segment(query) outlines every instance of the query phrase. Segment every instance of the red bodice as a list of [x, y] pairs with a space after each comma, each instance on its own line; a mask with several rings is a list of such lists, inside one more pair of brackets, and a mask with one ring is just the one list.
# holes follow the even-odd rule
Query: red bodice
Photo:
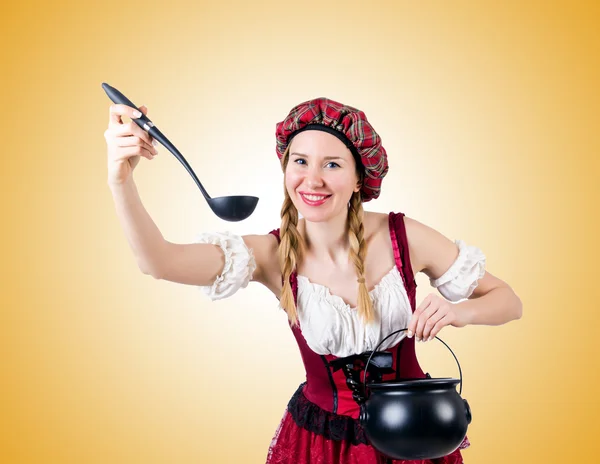
[[[345, 373], [340, 369], [335, 371], [328, 363], [339, 358], [333, 355], [321, 355], [314, 352], [308, 345], [304, 337], [300, 326], [294, 327], [290, 325], [299, 347], [306, 373], [306, 383], [302, 390], [306, 399], [328, 412], [351, 417], [355, 419], [359, 417], [360, 409], [358, 404], [353, 398], [353, 391], [347, 386]], [[416, 284], [412, 271], [404, 222], [404, 214], [389, 212], [389, 230], [393, 247], [395, 262], [406, 289], [410, 303], [412, 312], [416, 310]], [[384, 351], [392, 353], [394, 373], [382, 375], [384, 380], [389, 380], [411, 378], [424, 378], [425, 374], [419, 366], [415, 352], [414, 338], [405, 338], [396, 345]], [[295, 301], [297, 301], [297, 275], [294, 271], [289, 278]], [[279, 239], [279, 228], [270, 232]]]

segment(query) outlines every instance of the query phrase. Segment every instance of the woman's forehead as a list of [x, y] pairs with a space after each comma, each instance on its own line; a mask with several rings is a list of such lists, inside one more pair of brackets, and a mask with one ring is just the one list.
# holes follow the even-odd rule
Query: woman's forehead
[[294, 154], [302, 155], [308, 158], [314, 158], [337, 157], [350, 161], [353, 159], [352, 155], [349, 149], [335, 136], [323, 131], [313, 130], [307, 130], [296, 135], [291, 142], [290, 147], [290, 156]]

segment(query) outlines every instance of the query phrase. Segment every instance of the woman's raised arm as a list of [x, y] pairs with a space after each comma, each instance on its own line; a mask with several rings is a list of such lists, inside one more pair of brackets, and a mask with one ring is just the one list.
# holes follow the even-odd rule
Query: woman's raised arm
[[[233, 293], [239, 285], [243, 285], [252, 280], [264, 283], [277, 277], [278, 267], [276, 238], [271, 235], [250, 235], [242, 237], [227, 233], [206, 233], [199, 237], [198, 243], [176, 244], [166, 240], [144, 207], [133, 179], [133, 171], [142, 156], [150, 160], [157, 154], [151, 136], [133, 122], [123, 123], [122, 116], [133, 118], [139, 117], [134, 109], [125, 105], [115, 104], [110, 107], [108, 128], [104, 133], [108, 149], [108, 184], [112, 193], [118, 218], [141, 271], [158, 279], [199, 286], [213, 286], [211, 297], [220, 298]], [[147, 110], [143, 105], [140, 110], [147, 115]]]

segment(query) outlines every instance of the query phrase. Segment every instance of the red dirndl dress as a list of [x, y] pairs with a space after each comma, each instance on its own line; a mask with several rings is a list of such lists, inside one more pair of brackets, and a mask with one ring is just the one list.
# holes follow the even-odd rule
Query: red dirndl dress
[[[455, 451], [446, 456], [431, 460], [393, 460], [376, 450], [369, 442], [359, 422], [360, 409], [346, 383], [346, 378], [341, 369], [335, 371], [329, 364], [338, 358], [333, 355], [320, 355], [311, 350], [304, 338], [300, 327], [290, 327], [298, 344], [306, 372], [306, 381], [301, 384], [290, 400], [268, 450], [266, 464], [439, 464], [463, 464], [460, 450], [470, 446], [467, 436]], [[403, 213], [389, 212], [389, 228], [394, 250], [395, 262], [405, 286], [413, 313], [416, 308], [415, 299], [417, 286], [412, 273]], [[392, 354], [394, 373], [383, 375], [383, 380], [398, 380], [404, 378], [427, 378], [421, 369], [415, 354], [414, 339], [405, 337], [397, 345], [385, 350]], [[295, 300], [297, 299], [297, 274], [293, 271], [290, 280]], [[279, 239], [279, 228], [270, 232]]]

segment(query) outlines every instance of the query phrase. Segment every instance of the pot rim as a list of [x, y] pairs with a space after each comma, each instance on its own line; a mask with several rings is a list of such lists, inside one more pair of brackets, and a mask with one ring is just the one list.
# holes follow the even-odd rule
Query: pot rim
[[408, 390], [413, 388], [434, 387], [453, 387], [460, 383], [460, 380], [455, 378], [417, 378], [413, 379], [405, 379], [397, 381], [390, 381], [367, 383], [367, 388], [373, 390], [387, 390], [399, 388]]

